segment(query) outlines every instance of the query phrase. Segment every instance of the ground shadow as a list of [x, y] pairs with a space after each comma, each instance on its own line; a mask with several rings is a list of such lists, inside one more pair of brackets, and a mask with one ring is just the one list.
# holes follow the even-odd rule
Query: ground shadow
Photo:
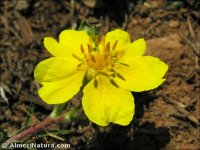
[[155, 100], [155, 99], [154, 95], [147, 93], [143, 92], [145, 93], [134, 94], [136, 107], [135, 111], [136, 110], [134, 118], [132, 122], [129, 126], [124, 126], [126, 127], [115, 125], [113, 124], [110, 132], [105, 132], [99, 133], [95, 141], [95, 145], [90, 145], [90, 149], [109, 150], [159, 150], [163, 148], [169, 143], [170, 139], [169, 129], [165, 127], [161, 127], [157, 128], [155, 127], [155, 123], [151, 122], [146, 122], [141, 125], [139, 123], [144, 113], [144, 107], [148, 108], [150, 103]]

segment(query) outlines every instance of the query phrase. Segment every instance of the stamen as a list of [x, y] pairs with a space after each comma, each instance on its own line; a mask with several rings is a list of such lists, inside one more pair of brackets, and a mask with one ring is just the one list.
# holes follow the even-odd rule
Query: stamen
[[105, 44], [104, 48], [104, 52], [110, 52], [110, 42], [109, 42]]
[[78, 71], [82, 71], [86, 70], [86, 69], [83, 63], [81, 63], [77, 65], [77, 69]]
[[91, 56], [91, 60], [94, 62], [96, 62], [96, 60], [94, 56], [92, 54]]
[[124, 63], [122, 63], [120, 62], [119, 64], [129, 67], [129, 65]]
[[83, 44], [81, 44], [80, 48], [82, 53], [85, 54], [84, 51]]
[[118, 73], [112, 68], [109, 70], [114, 73], [116, 76], [125, 81], [125, 79], [122, 75]]
[[116, 58], [117, 56], [118, 60], [120, 58], [124, 55], [125, 51], [121, 51], [117, 52]]
[[91, 46], [94, 42], [93, 38], [91, 37], [93, 36], [89, 36], [89, 43]]
[[89, 44], [87, 44], [88, 48], [88, 53], [91, 53], [93, 50], [91, 45]]
[[121, 74], [117, 73], [116, 72], [116, 76], [125, 81], [125, 79]]
[[106, 61], [108, 59], [109, 55], [104, 55], [104, 61]]
[[114, 77], [116, 76], [114, 75], [116, 74], [112, 73], [110, 74], [109, 75], [109, 76]]
[[99, 36], [97, 34], [96, 39], [96, 46], [98, 46], [100, 44], [101, 40]]
[[118, 41], [116, 40], [112, 46], [112, 49], [110, 50], [114, 50], [116, 48]]
[[72, 56], [76, 59], [80, 61], [82, 61], [82, 59], [78, 56], [73, 53], [72, 52]]
[[108, 69], [112, 72], [116, 73], [114, 69], [112, 68]]
[[79, 68], [84, 64], [82, 63], [81, 63], [77, 65], [77, 68]]
[[98, 84], [98, 82], [95, 77], [94, 82], [94, 86], [97, 90]]
[[100, 45], [104, 46], [105, 44], [105, 36], [103, 36], [101, 40]]
[[118, 84], [114, 81], [115, 80], [110, 79], [110, 83], [117, 88], [119, 88]]

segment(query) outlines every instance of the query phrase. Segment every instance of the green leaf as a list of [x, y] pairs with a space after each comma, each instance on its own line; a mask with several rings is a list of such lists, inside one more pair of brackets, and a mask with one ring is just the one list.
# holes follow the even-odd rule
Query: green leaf
[[86, 32], [88, 35], [92, 37], [95, 42], [96, 38], [96, 37], [99, 33], [98, 29], [96, 29], [98, 28], [94, 26], [89, 24], [85, 21], [83, 21], [80, 25], [78, 29], [78, 30], [82, 30]]
[[[21, 132], [29, 127], [31, 122], [32, 117], [28, 114], [27, 114], [25, 123], [23, 127], [22, 127], [13, 134], [15, 135]], [[34, 114], [34, 104], [31, 102], [28, 112], [31, 114]]]
[[[25, 120], [25, 125], [23, 126], [29, 126], [31, 122], [31, 118], [33, 118], [28, 114], [27, 113], [26, 122]], [[34, 114], [34, 104], [31, 102], [28, 112], [31, 114]]]
[[[70, 130], [48, 130], [48, 132], [54, 135], [63, 135], [68, 134], [73, 132]], [[40, 137], [44, 137], [48, 136], [48, 133], [44, 131], [42, 131], [36, 134], [38, 135], [35, 136]]]

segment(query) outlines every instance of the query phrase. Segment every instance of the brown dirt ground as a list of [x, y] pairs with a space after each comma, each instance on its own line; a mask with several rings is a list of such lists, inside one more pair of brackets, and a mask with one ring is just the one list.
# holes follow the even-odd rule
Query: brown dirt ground
[[[167, 1], [161, 0], [140, 0], [136, 2], [129, 0], [122, 1], [118, 0], [114, 2], [111, 0], [96, 0], [97, 4], [94, 7], [93, 2], [87, 0], [83, 1], [76, 1], [74, 4], [69, 1], [59, 0], [47, 0], [43, 1], [35, 0], [29, 0], [25, 1], [21, 0], [4, 0], [0, 2], [0, 29], [1, 53], [0, 57], [1, 81], [0, 120], [0, 125], [9, 135], [18, 130], [24, 125], [27, 114], [19, 106], [28, 109], [31, 102], [34, 104], [34, 115], [40, 120], [44, 119], [51, 111], [52, 107], [42, 102], [36, 93], [39, 86], [33, 79], [33, 71], [36, 64], [51, 55], [44, 49], [42, 41], [45, 36], [51, 36], [56, 37], [64, 29], [75, 27], [84, 19], [90, 23], [99, 27], [101, 32], [105, 33], [112, 29], [118, 28], [122, 28], [130, 33], [133, 41], [142, 37], [147, 40], [148, 49], [145, 55], [150, 55], [158, 57], [169, 65], [169, 70], [166, 76], [167, 80], [162, 86], [152, 91], [137, 93], [133, 93], [135, 98], [136, 108], [136, 113], [133, 120], [129, 126], [123, 127], [112, 124], [106, 127], [99, 127], [95, 125], [87, 126], [89, 122], [77, 122], [67, 123], [63, 122], [50, 128], [51, 129], [67, 129], [72, 131], [72, 133], [60, 136], [66, 139], [63, 141], [49, 137], [38, 137], [35, 135], [24, 141], [27, 143], [33, 142], [54, 143], [71, 143], [71, 149], [111, 149], [149, 150], [196, 150], [200, 149], [199, 127], [200, 117], [200, 70], [199, 66], [200, 46], [200, 31], [199, 24], [200, 18], [198, 10], [200, 8], [200, 4], [198, 0]], [[73, 107], [78, 99], [74, 99], [67, 108]]]

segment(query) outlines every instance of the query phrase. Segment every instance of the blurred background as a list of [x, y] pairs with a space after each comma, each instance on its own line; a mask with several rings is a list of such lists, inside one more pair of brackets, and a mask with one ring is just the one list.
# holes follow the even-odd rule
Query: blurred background
[[[99, 127], [86, 121], [61, 122], [48, 128], [49, 132], [63, 130], [68, 132], [55, 133], [64, 139], [64, 141], [47, 136], [42, 132], [27, 138], [23, 143], [37, 142], [38, 143], [70, 143], [72, 149], [126, 150], [175, 150], [195, 150], [200, 149], [199, 141], [200, 139], [199, 127], [200, 115], [200, 69], [199, 65], [200, 49], [200, 15], [199, 11], [200, 5], [200, 0], [139, 0], [137, 1], [131, 0], [26, 0], [0, 0], [0, 63], [1, 77], [0, 92], [1, 96], [0, 103], [0, 142], [2, 142], [25, 125], [27, 114], [26, 110], [32, 113], [37, 119], [42, 120], [48, 116], [53, 107], [44, 103], [37, 94], [40, 85], [34, 81], [33, 74], [34, 69], [37, 63], [51, 56], [44, 48], [43, 43], [43, 39], [46, 35], [58, 38], [59, 33], [64, 29], [77, 28], [84, 19], [89, 23], [97, 26], [102, 34], [114, 29], [120, 28], [129, 32], [133, 41], [139, 38], [145, 38], [147, 45], [147, 50], [145, 55], [150, 55], [158, 57], [169, 65], [169, 70], [166, 76], [167, 80], [162, 86], [152, 91], [137, 93], [133, 93], [135, 97], [136, 109], [135, 115], [133, 120], [129, 126], [124, 127], [112, 124], [106, 127]], [[72, 101], [67, 105], [68, 109], [81, 102], [79, 96], [75, 96]], [[33, 118], [31, 125], [35, 123]]]

